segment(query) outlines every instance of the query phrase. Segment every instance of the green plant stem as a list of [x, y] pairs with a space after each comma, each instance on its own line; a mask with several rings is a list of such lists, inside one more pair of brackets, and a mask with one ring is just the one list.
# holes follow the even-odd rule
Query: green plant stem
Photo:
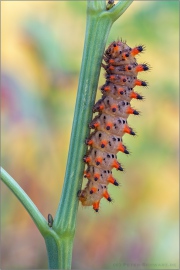
[[32, 201], [24, 191], [12, 177], [2, 168], [1, 169], [1, 178], [2, 180], [9, 188], [23, 205], [30, 215], [34, 221], [37, 227], [43, 236], [47, 234], [49, 230], [49, 227], [46, 220], [45, 219], [39, 211], [35, 205]]
[[[54, 229], [57, 233], [60, 232], [66, 235], [67, 242], [69, 238], [73, 239], [75, 231], [77, 210], [78, 208], [78, 202], [77, 193], [81, 187], [84, 168], [83, 157], [87, 151], [87, 147], [84, 143], [85, 139], [89, 136], [90, 131], [88, 125], [92, 118], [92, 108], [95, 100], [103, 53], [110, 29], [113, 23], [117, 18], [117, 13], [120, 16], [131, 3], [133, 1], [123, 1], [122, 4], [112, 8], [111, 14], [105, 10], [104, 1], [88, 1], [87, 6], [87, 15], [86, 32], [83, 57], [82, 62], [77, 96], [74, 117], [71, 136], [67, 165], [63, 189], [61, 198], [55, 218], [54, 223]], [[71, 264], [71, 257], [73, 256], [69, 256], [69, 266], [61, 264], [62, 269], [69, 269]], [[72, 253], [72, 245], [70, 245], [67, 251], [69, 255]]]
[[[84, 154], [86, 153], [87, 147], [84, 143], [85, 139], [89, 134], [88, 124], [92, 118], [92, 108], [95, 101], [96, 92], [104, 49], [111, 26], [115, 19], [112, 15], [113, 14], [117, 15], [117, 9], [109, 16], [108, 12], [104, 10], [99, 11], [99, 8], [103, 6], [104, 1], [88, 1], [87, 14], [86, 34], [85, 39], [84, 50], [79, 81], [74, 117], [71, 136], [68, 159], [66, 169], [64, 184], [61, 198], [54, 222], [55, 229], [58, 231], [64, 231], [73, 233], [74, 235], [76, 214], [78, 205], [77, 193], [81, 186], [84, 167], [84, 163], [82, 161]], [[118, 7], [118, 14], [122, 14], [129, 5], [131, 4], [132, 0], [130, 1], [123, 1], [123, 5]]]
[[82, 63], [75, 109], [74, 118], [72, 129], [71, 138], [64, 185], [58, 211], [57, 211], [54, 223], [57, 229], [61, 231], [65, 229], [68, 231], [74, 231], [75, 227], [75, 221], [78, 204], [77, 193], [81, 186], [84, 168], [83, 157], [86, 152], [85, 138], [89, 136], [89, 131], [88, 124], [92, 118], [92, 109], [95, 99], [101, 63], [106, 40], [111, 26], [109, 20], [99, 20], [94, 16], [88, 16], [87, 23], [83, 58]]
[[85, 155], [87, 148], [84, 142], [86, 137], [88, 137], [90, 132], [88, 125], [92, 118], [92, 109], [95, 99], [103, 54], [110, 29], [113, 23], [129, 6], [133, 0], [124, 0], [120, 1], [108, 11], [106, 9], [106, 2], [103, 0], [87, 0], [87, 16], [85, 42], [78, 89], [73, 123], [70, 144], [64, 184], [61, 197], [52, 228], [49, 227], [46, 221], [37, 208], [27, 195], [20, 187], [11, 176], [2, 170], [1, 178], [4, 182], [12, 191], [21, 202], [32, 217], [35, 223], [45, 240], [48, 255], [49, 269], [71, 269], [71, 261], [74, 235], [75, 233], [76, 219], [78, 204], [77, 192], [80, 190], [82, 182], [84, 168], [83, 157]]

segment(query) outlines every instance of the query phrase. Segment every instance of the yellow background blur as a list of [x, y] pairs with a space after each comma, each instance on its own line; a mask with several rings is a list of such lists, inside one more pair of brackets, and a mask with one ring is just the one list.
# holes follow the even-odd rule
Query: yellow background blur
[[[114, 172], [115, 177], [123, 185], [119, 188], [109, 186], [110, 194], [114, 201], [110, 204], [104, 200], [101, 204], [100, 213], [96, 214], [91, 208], [83, 208], [80, 204], [77, 219], [77, 227], [74, 244], [72, 268], [79, 269], [178, 269], [178, 105], [178, 61], [179, 57], [178, 42], [178, 17], [179, 1], [135, 1], [113, 26], [107, 43], [120, 38], [125, 39], [130, 47], [144, 43], [146, 50], [138, 59], [139, 63], [146, 62], [152, 67], [151, 71], [139, 76], [149, 82], [149, 88], [135, 90], [145, 96], [145, 101], [134, 101], [133, 106], [142, 112], [140, 117], [131, 116], [129, 122], [139, 135], [134, 138], [125, 135], [124, 141], [132, 153], [129, 157], [119, 153], [119, 159], [125, 168], [125, 173]], [[2, 1], [1, 5], [2, 69], [1, 79], [2, 119], [2, 166], [24, 189], [45, 217], [50, 213], [55, 215], [62, 188], [67, 156], [84, 40], [86, 17], [86, 1]], [[14, 195], [2, 184], [1, 212], [2, 216], [1, 245], [2, 269], [47, 269], [47, 260], [44, 242], [31, 219]], [[102, 70], [99, 86], [103, 84], [104, 79]]]

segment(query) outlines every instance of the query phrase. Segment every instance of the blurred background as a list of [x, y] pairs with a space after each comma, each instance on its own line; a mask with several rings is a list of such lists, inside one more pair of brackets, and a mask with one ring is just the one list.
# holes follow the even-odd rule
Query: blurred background
[[[142, 112], [140, 117], [131, 116], [129, 122], [139, 135], [134, 138], [124, 135], [124, 141], [131, 152], [130, 157], [119, 153], [119, 158], [125, 169], [125, 173], [114, 172], [114, 175], [122, 185], [119, 189], [111, 185], [109, 188], [113, 203], [102, 200], [100, 211], [97, 215], [91, 207], [83, 208], [80, 204], [77, 219], [77, 226], [74, 245], [72, 268], [77, 269], [178, 269], [178, 115], [179, 105], [178, 100], [179, 54], [178, 31], [179, 1], [135, 1], [115, 24], [114, 23], [108, 39], [108, 44], [119, 37], [126, 41], [130, 47], [144, 43], [146, 51], [137, 58], [140, 63], [147, 62], [152, 67], [151, 71], [139, 76], [149, 82], [149, 88], [135, 89], [145, 97], [145, 101], [133, 101], [133, 106]], [[82, 55], [86, 20], [86, 1], [2, 1], [1, 6], [1, 96], [2, 112], [1, 155], [2, 167], [21, 185], [45, 217], [50, 213], [55, 215], [61, 193], [67, 157]], [[2, 269], [47, 269], [47, 259], [44, 241], [31, 219], [14, 195], [2, 183], [1, 188], [1, 213], [2, 217], [1, 244]], [[104, 79], [102, 70], [99, 85], [103, 85]], [[99, 92], [97, 98], [101, 97]]]

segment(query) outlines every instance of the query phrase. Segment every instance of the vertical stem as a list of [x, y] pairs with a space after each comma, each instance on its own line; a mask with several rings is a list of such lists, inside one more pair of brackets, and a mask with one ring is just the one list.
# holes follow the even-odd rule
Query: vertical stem
[[45, 237], [45, 241], [47, 250], [48, 257], [49, 269], [71, 269], [72, 247], [73, 249], [73, 239], [70, 237], [63, 237], [61, 238], [57, 236], [59, 235], [49, 235]]
[[[118, 18], [117, 14], [121, 15], [130, 4], [132, 0], [125, 1], [126, 4], [120, 5], [112, 12], [116, 13], [114, 16], [105, 10], [104, 0], [94, 1], [87, 1], [87, 13], [86, 32], [83, 56], [80, 75], [80, 76], [73, 123], [69, 151], [65, 177], [61, 198], [54, 221], [53, 228], [59, 237], [60, 241], [57, 246], [58, 250], [58, 269], [70, 269], [72, 254], [73, 240], [75, 232], [77, 209], [78, 211], [78, 202], [77, 193], [81, 187], [84, 169], [83, 156], [85, 155], [87, 148], [85, 144], [85, 138], [89, 136], [90, 131], [88, 125], [92, 118], [92, 108], [95, 102], [96, 92], [100, 71], [103, 53], [112, 23]], [[53, 255], [49, 254], [49, 265], [54, 267], [51, 261], [53, 261]], [[48, 246], [48, 241], [46, 241], [48, 251], [49, 250]]]
[[86, 147], [84, 144], [85, 139], [89, 134], [88, 124], [92, 118], [92, 107], [95, 101], [96, 92], [104, 48], [109, 32], [111, 25], [111, 20], [103, 20], [103, 18], [100, 20], [92, 16], [88, 16], [87, 23], [84, 51], [78, 89], [71, 138], [70, 143], [69, 154], [67, 164], [64, 184], [61, 198], [54, 222], [54, 226], [60, 231], [69, 230], [74, 231], [75, 227], [76, 214], [78, 205], [77, 193], [81, 186], [84, 168], [83, 157], [86, 151]]
[[[54, 238], [56, 237], [47, 236], [45, 239], [46, 246], [48, 258], [48, 263], [49, 269], [64, 269], [62, 268], [60, 268], [60, 264], [59, 259], [60, 256], [59, 251], [61, 248], [60, 248], [58, 239]], [[70, 266], [69, 268], [63, 268], [65, 269], [70, 269]]]
[[[88, 124], [92, 118], [92, 107], [95, 101], [96, 93], [103, 54], [108, 35], [112, 24], [112, 21], [107, 18], [99, 18], [89, 15], [87, 18], [86, 34], [85, 39], [84, 50], [80, 75], [73, 123], [70, 143], [69, 152], [64, 183], [61, 199], [58, 208], [54, 221], [53, 229], [55, 230], [57, 234], [61, 233], [62, 235], [61, 242], [59, 246], [59, 257], [61, 269], [69, 269], [71, 264], [72, 252], [72, 246], [75, 230], [77, 210], [78, 210], [78, 204], [77, 191], [81, 188], [84, 168], [83, 156], [85, 155], [87, 148], [84, 142], [86, 137], [88, 137], [89, 133]], [[49, 257], [50, 264], [51, 266], [51, 257]], [[69, 245], [65, 245], [67, 241]], [[63, 235], [66, 235], [65, 239]]]

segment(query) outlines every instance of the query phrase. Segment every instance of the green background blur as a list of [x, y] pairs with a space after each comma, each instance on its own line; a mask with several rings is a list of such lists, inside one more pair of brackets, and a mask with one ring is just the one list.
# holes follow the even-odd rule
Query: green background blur
[[[133, 106], [142, 112], [140, 117], [131, 116], [129, 122], [139, 135], [134, 138], [124, 135], [124, 141], [132, 153], [129, 157], [120, 153], [119, 158], [125, 169], [125, 173], [114, 172], [115, 177], [123, 185], [119, 188], [110, 185], [109, 190], [114, 203], [102, 200], [100, 213], [96, 214], [91, 207], [83, 208], [80, 204], [77, 219], [77, 226], [74, 245], [72, 267], [76, 269], [178, 269], [178, 113], [179, 105], [178, 86], [179, 66], [178, 33], [179, 1], [135, 1], [113, 26], [108, 39], [108, 44], [119, 37], [126, 41], [130, 47], [144, 43], [146, 51], [137, 58], [139, 63], [148, 62], [152, 70], [138, 77], [149, 81], [149, 87], [135, 89], [145, 97], [145, 101], [133, 101]], [[86, 1], [2, 1], [1, 6], [2, 13], [1, 24], [1, 35], [2, 39], [1, 56], [2, 69], [1, 78], [2, 120], [2, 165], [7, 172], [14, 177], [34, 202], [45, 217], [50, 213], [55, 215], [62, 188], [68, 151], [69, 142], [82, 55], [86, 20]], [[1, 212], [2, 216], [1, 245], [2, 269], [47, 269], [47, 259], [44, 241], [31, 219], [14, 195], [2, 184]], [[104, 79], [102, 70], [99, 85], [103, 85]]]

